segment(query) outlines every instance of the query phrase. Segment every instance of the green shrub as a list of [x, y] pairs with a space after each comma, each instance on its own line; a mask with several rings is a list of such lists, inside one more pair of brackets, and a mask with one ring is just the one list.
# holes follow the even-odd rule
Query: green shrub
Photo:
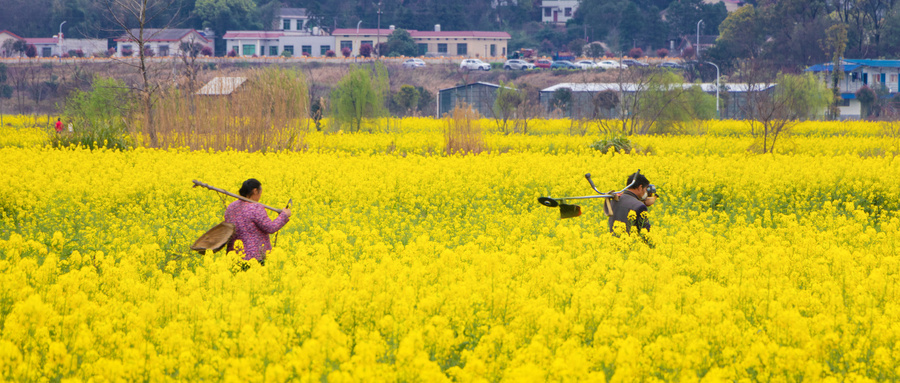
[[130, 90], [123, 81], [98, 76], [94, 80], [90, 91], [75, 90], [67, 99], [63, 119], [74, 125], [74, 129], [72, 133], [65, 132], [52, 138], [50, 143], [54, 147], [67, 147], [73, 144], [91, 148], [127, 149], [134, 146], [133, 138], [129, 135], [127, 121], [131, 114], [134, 104]]
[[610, 149], [614, 150], [617, 153], [630, 153], [634, 147], [630, 140], [624, 136], [613, 136], [598, 141], [590, 145], [591, 148], [602, 152], [603, 153], [608, 153]]

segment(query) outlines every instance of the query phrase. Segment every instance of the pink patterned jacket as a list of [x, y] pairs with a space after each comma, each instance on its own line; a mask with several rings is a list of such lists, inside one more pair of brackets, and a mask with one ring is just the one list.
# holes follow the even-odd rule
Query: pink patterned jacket
[[281, 213], [275, 220], [270, 220], [261, 204], [237, 200], [227, 206], [225, 214], [225, 221], [235, 225], [235, 232], [228, 244], [228, 251], [234, 251], [234, 241], [238, 239], [242, 240], [245, 254], [244, 260], [255, 258], [260, 261], [265, 260], [266, 252], [272, 249], [268, 235], [276, 232], [284, 226], [290, 219]]

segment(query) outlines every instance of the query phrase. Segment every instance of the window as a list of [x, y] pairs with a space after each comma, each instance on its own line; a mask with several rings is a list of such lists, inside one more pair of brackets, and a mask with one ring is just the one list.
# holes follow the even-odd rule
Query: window
[[312, 49], [310, 45], [303, 45], [301, 48], [301, 50], [302, 54], [310, 56], [312, 55]]
[[446, 53], [448, 52], [446, 43], [440, 43], [438, 44], [437, 45], [437, 49], [438, 53]]
[[269, 55], [272, 56], [277, 56], [278, 54], [278, 47], [276, 46], [271, 46], [269, 49]]
[[345, 41], [341, 41], [340, 44], [341, 50], [345, 49], [343, 48], [348, 48], [352, 50], [352, 41], [351, 41], [343, 40]]
[[372, 40], [363, 40], [362, 42], [361, 40], [361, 45], [363, 45], [367, 44], [374, 47], [373, 42]]
[[288, 55], [293, 56], [294, 52], [294, 47], [291, 45], [285, 45], [282, 53], [287, 52], [288, 52]]
[[244, 44], [242, 50], [242, 55], [247, 56], [251, 56], [255, 54], [256, 54], [255, 49], [255, 45], [253, 44]]
[[426, 43], [421, 43], [419, 44], [418, 45], [418, 51], [420, 56], [424, 56], [427, 54], [428, 50], [428, 44]]
[[457, 43], [457, 55], [467, 55], [467, 44], [463, 43], [459, 43], [458, 45]]
[[52, 53], [52, 48], [48, 47], [42, 47], [41, 52], [42, 50], [41, 56], [44, 57], [51, 57]]
[[327, 52], [327, 51], [331, 50], [331, 49], [330, 45], [324, 45], [320, 46], [320, 54], [321, 56], [325, 56]]
[[283, 30], [290, 30], [291, 28], [291, 20], [287, 19], [284, 19], [283, 22]]
[[239, 54], [240, 51], [238, 46], [233, 46], [231, 50], [235, 52], [235, 54]]
[[850, 105], [850, 100], [848, 99], [841, 99], [839, 103], [840, 103], [840, 106], [849, 107]]
[[169, 46], [167, 45], [160, 45], [159, 48], [159, 56], [163, 56], [165, 57], [169, 56]]
[[496, 46], [495, 44], [491, 44], [490, 47], [490, 56], [496, 56]]
[[546, 17], [550, 17], [552, 15], [551, 12], [551, 8], [549, 7], [545, 7], [544, 10], [544, 16]]
[[564, 13], [566, 17], [571, 17], [572, 15], [572, 8], [568, 7], [567, 6], [564, 10]]

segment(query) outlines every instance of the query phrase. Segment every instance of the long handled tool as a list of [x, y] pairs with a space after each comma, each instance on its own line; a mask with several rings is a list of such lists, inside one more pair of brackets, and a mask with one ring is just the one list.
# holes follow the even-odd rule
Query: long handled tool
[[258, 202], [229, 192], [225, 190], [218, 188], [212, 186], [196, 180], [193, 180], [194, 186], [192, 187], [197, 187], [199, 186], [233, 197], [246, 202], [255, 203], [262, 205], [265, 208], [278, 213], [282, 213], [282, 209], [275, 208]]
[[[615, 198], [633, 185], [636, 181], [637, 177], [627, 186], [618, 192], [613, 191], [613, 192], [604, 193], [598, 190], [591, 178], [591, 173], [586, 173], [585, 177], [589, 183], [592, 189], [598, 193], [597, 195], [562, 197], [555, 198], [551, 197], [539, 197], [538, 202], [543, 205], [552, 208], [559, 207], [560, 209], [561, 218], [573, 218], [581, 215], [581, 210], [579, 205], [570, 205], [565, 203], [566, 200], [573, 200], [596, 199], [601, 198], [606, 199]], [[640, 170], [638, 170], [636, 174], [639, 174]]]

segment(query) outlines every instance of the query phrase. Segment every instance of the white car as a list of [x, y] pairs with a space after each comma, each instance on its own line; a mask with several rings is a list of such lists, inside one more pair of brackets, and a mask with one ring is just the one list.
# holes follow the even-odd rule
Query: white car
[[597, 62], [597, 66], [601, 68], [608, 69], [624, 69], [628, 67], [627, 65], [619, 63], [619, 62], [611, 60], [605, 60]]
[[582, 60], [574, 63], [575, 65], [580, 67], [582, 69], [591, 69], [596, 68], [598, 67], [596, 63], [590, 60]]
[[506, 61], [503, 66], [504, 69], [509, 70], [523, 70], [534, 69], [534, 64], [523, 60], [517, 59], [512, 59]]
[[416, 58], [412, 58], [407, 60], [402, 63], [403, 68], [414, 68], [425, 67], [426, 65], [424, 61], [420, 59]]
[[491, 68], [490, 64], [484, 62], [478, 59], [464, 59], [460, 64], [460, 69], [471, 70], [478, 70], [489, 71]]

